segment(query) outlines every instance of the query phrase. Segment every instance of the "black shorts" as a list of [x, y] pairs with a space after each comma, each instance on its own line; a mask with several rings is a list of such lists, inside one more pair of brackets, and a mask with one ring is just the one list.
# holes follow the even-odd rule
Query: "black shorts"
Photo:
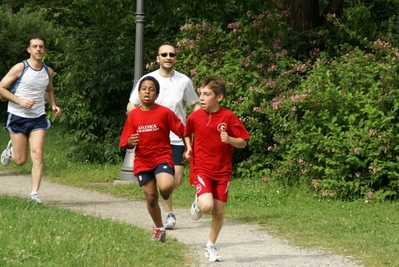
[[171, 174], [174, 178], [174, 170], [169, 164], [165, 163], [161, 163], [155, 168], [151, 170], [145, 171], [138, 173], [137, 178], [140, 187], [142, 186], [149, 181], [156, 178], [155, 177], [156, 175], [163, 172]]
[[185, 149], [185, 147], [184, 146], [176, 145], [171, 145], [172, 149], [172, 156], [174, 161], [174, 165], [177, 166], [182, 166], [184, 165], [182, 161], [183, 161], [183, 156]]

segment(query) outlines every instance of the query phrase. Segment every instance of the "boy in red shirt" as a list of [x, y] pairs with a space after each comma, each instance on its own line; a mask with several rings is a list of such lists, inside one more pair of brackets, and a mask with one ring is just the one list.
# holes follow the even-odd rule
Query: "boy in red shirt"
[[185, 134], [186, 147], [185, 158], [191, 159], [190, 170], [190, 183], [196, 185], [196, 198], [191, 207], [191, 214], [194, 220], [198, 220], [202, 215], [202, 213], [212, 213], [212, 218], [208, 242], [205, 248], [205, 255], [210, 261], [219, 262], [221, 258], [216, 250], [215, 243], [223, 224], [224, 207], [227, 201], [230, 177], [232, 172], [232, 159], [234, 147], [241, 148], [245, 148], [250, 137], [244, 126], [234, 113], [220, 106], [220, 104], [226, 93], [226, 82], [218, 77], [212, 76], [202, 81], [200, 92], [200, 101], [201, 109], [191, 113], [187, 120]]
[[130, 149], [135, 148], [134, 171], [134, 175], [138, 178], [138, 182], [144, 192], [147, 204], [148, 211], [155, 225], [154, 229], [155, 233], [152, 239], [162, 242], [166, 241], [166, 231], [162, 221], [161, 212], [158, 202], [158, 193], [157, 186], [159, 189], [159, 195], [164, 199], [168, 199], [172, 193], [174, 188], [174, 164], [172, 156], [172, 149], [170, 145], [169, 133], [171, 131], [182, 139], [184, 132], [184, 126], [179, 118], [169, 109], [154, 103], [159, 94], [160, 87], [158, 82], [153, 76], [146, 76], [140, 81], [138, 94], [141, 101], [141, 105], [129, 113], [122, 132], [119, 145], [121, 148]]

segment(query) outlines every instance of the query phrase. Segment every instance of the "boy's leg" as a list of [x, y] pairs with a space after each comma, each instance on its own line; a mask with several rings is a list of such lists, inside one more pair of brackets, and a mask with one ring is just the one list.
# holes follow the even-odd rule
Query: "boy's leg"
[[31, 158], [32, 160], [32, 192], [38, 192], [39, 190], [43, 174], [43, 165], [44, 167], [43, 158], [43, 154], [45, 134], [45, 130], [35, 130], [37, 131], [32, 131], [29, 138]]
[[158, 202], [158, 194], [156, 181], [157, 180], [153, 179], [142, 185], [142, 186], [145, 196], [147, 205], [147, 209], [156, 227], [159, 228], [163, 227], [163, 224], [161, 216], [161, 211]]
[[[180, 185], [182, 180], [184, 169], [184, 167], [182, 166], [176, 166], [176, 164], [174, 168], [175, 172], [175, 176], [174, 174], [175, 179], [175, 183], [174, 188], [178, 188]], [[171, 212], [173, 211], [172, 198], [171, 196], [168, 200], [162, 199], [162, 203], [164, 208], [166, 212]]]
[[168, 197], [169, 198], [173, 191], [175, 186], [174, 177], [171, 173], [164, 172], [160, 172], [155, 175], [156, 177], [156, 182], [159, 190], [163, 195]]
[[209, 238], [209, 242], [214, 243], [215, 243], [222, 228], [224, 220], [224, 211], [225, 203], [219, 200], [214, 199], [214, 207], [212, 211], [212, 218], [210, 228]]

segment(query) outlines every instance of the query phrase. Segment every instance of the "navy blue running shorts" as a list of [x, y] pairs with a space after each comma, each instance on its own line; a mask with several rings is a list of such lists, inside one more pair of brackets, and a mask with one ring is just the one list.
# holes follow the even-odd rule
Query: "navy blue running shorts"
[[185, 147], [184, 146], [176, 145], [171, 145], [172, 149], [172, 156], [174, 161], [174, 165], [177, 166], [182, 166], [184, 165], [182, 161], [184, 152], [185, 151]]
[[149, 181], [156, 178], [155, 177], [156, 175], [163, 172], [166, 173], [171, 174], [174, 178], [174, 170], [169, 164], [165, 163], [161, 163], [155, 168], [151, 170], [145, 171], [138, 173], [137, 179], [140, 187], [142, 186]]
[[46, 130], [50, 128], [51, 124], [51, 123], [45, 114], [37, 118], [26, 118], [18, 116], [13, 114], [9, 114], [8, 117], [5, 128], [11, 133], [15, 134], [22, 133], [26, 136], [30, 136], [28, 135], [33, 131], [42, 130]]

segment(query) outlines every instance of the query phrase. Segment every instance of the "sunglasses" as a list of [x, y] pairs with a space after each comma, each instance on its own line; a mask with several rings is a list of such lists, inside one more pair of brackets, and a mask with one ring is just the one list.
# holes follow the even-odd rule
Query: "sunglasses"
[[169, 54], [169, 57], [173, 58], [174, 57], [177, 55], [175, 53], [160, 53], [162, 54], [158, 54], [161, 55], [163, 57], [167, 57], [168, 55]]

